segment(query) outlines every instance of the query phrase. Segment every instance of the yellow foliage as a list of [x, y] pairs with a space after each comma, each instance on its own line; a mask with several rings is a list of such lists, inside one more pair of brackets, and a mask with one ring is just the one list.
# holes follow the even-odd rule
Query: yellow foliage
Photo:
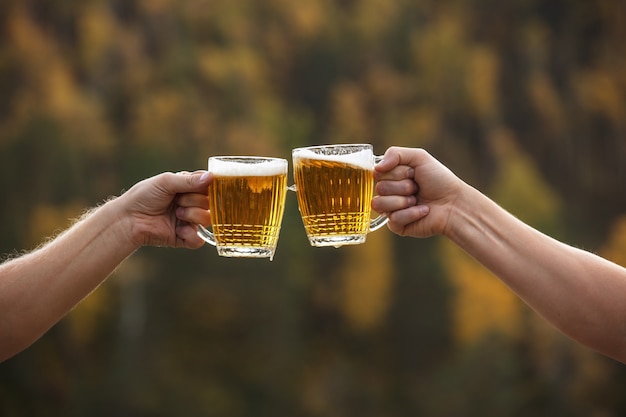
[[177, 146], [176, 141], [179, 131], [178, 127], [181, 116], [184, 110], [183, 104], [184, 100], [180, 92], [170, 89], [164, 89], [160, 91], [155, 91], [150, 94], [136, 106], [132, 127], [134, 135], [142, 142], [149, 142], [152, 146], [156, 146], [168, 149]]
[[[98, 316], [104, 314], [110, 307], [110, 292], [100, 288], [84, 299], [65, 319], [74, 341], [80, 344], [84, 344], [92, 340], [98, 328]], [[64, 230], [80, 216], [86, 205], [81, 202], [74, 202], [65, 206], [58, 207], [47, 205], [39, 205], [33, 209], [33, 214], [29, 224], [29, 239], [35, 244], [41, 242], [41, 236], [55, 236]]]
[[229, 85], [235, 83], [243, 88], [262, 89], [266, 87], [266, 73], [265, 64], [255, 52], [252, 48], [242, 47], [230, 50], [212, 47], [203, 49], [199, 55], [199, 67], [202, 74], [207, 80], [220, 86]]
[[291, 23], [291, 28], [295, 35], [299, 35], [303, 39], [311, 38], [320, 32], [326, 23], [327, 15], [323, 2], [318, 0], [314, 1], [305, 1], [305, 2], [289, 0], [275, 0], [274, 2], [280, 7], [281, 13], [285, 14], [287, 21]]
[[579, 98], [581, 105], [591, 111], [599, 113], [604, 115], [618, 125], [623, 126], [626, 124], [624, 117], [626, 113], [626, 100], [623, 93], [623, 88], [620, 89], [619, 80], [603, 71], [582, 71], [575, 76], [575, 80], [572, 84]]
[[102, 285], [98, 289], [87, 296], [68, 314], [64, 321], [68, 326], [73, 341], [80, 345], [86, 345], [93, 341], [98, 333], [98, 331], [102, 326], [98, 321], [103, 316], [110, 312], [112, 295], [110, 287], [106, 285]]
[[81, 54], [88, 67], [93, 67], [102, 63], [104, 56], [112, 45], [115, 37], [116, 29], [116, 24], [109, 8], [100, 2], [86, 7], [78, 18], [78, 30], [80, 35], [81, 47]]
[[119, 331], [122, 337], [132, 338], [140, 336], [144, 323], [144, 305], [142, 301], [141, 282], [149, 276], [154, 276], [154, 267], [138, 254], [126, 259], [116, 270], [112, 276], [94, 291], [84, 298], [68, 315], [65, 320], [74, 343], [84, 346], [88, 345], [96, 340], [102, 327], [101, 320], [111, 313], [118, 296], [121, 298], [119, 307], [120, 313]]
[[54, 236], [67, 228], [76, 218], [80, 217], [82, 211], [84, 210], [85, 204], [77, 201], [61, 207], [41, 204], [33, 208], [33, 213], [28, 225], [28, 239], [33, 245], [41, 242], [42, 236]]
[[32, 101], [31, 105], [35, 108], [43, 103], [51, 110], [61, 113], [66, 111], [72, 100], [72, 83], [68, 73], [68, 69], [63, 60], [59, 56], [60, 51], [54, 40], [47, 37], [40, 27], [36, 25], [24, 10], [17, 9], [13, 17], [10, 21], [9, 30], [12, 39], [12, 43], [23, 66], [24, 74], [32, 84], [33, 89], [30, 97]]
[[608, 259], [616, 263], [626, 267], [626, 215], [623, 215], [615, 221], [611, 229], [609, 238], [608, 238], [607, 242], [601, 250], [601, 254]]
[[[464, 86], [465, 68], [468, 60], [467, 56], [470, 49], [463, 31], [463, 23], [461, 18], [452, 14], [443, 16], [421, 33], [415, 33], [412, 37], [411, 53], [416, 66], [421, 69], [420, 74], [424, 79], [421, 85], [422, 93], [426, 93], [433, 97], [440, 97], [446, 90], [451, 91], [461, 82]], [[459, 100], [462, 98], [457, 96], [454, 100]]]
[[366, 98], [358, 84], [348, 82], [344, 82], [336, 87], [332, 95], [332, 102], [331, 106], [333, 131], [338, 141], [343, 142], [349, 138], [353, 140], [369, 142], [368, 136], [370, 131], [366, 109]]
[[517, 146], [511, 133], [505, 130], [500, 130], [493, 133], [489, 139], [498, 161], [499, 171], [492, 187], [490, 194], [500, 205], [509, 210], [516, 216], [535, 227], [543, 225], [553, 225], [558, 223], [559, 213], [561, 207], [558, 197], [542, 178], [531, 158]]
[[173, 8], [177, 1], [169, 0], [140, 0], [139, 3], [141, 8], [148, 13], [166, 13], [170, 12], [171, 14]]
[[395, 22], [400, 11], [400, 6], [398, 2], [383, 0], [368, 0], [358, 2], [355, 19], [360, 31], [365, 38], [375, 40], [379, 40], [381, 35], [388, 29], [391, 22]]
[[[23, 77], [31, 87], [18, 95], [12, 107], [15, 122], [19, 123], [28, 120], [32, 115], [44, 112], [58, 120], [71, 135], [66, 138], [79, 148], [88, 147], [93, 150], [103, 151], [111, 145], [111, 138], [108, 127], [98, 103], [85, 94], [77, 83], [69, 62], [64, 55], [65, 51], [34, 22], [25, 11], [18, 8], [14, 13], [9, 29], [13, 49], [23, 69]], [[84, 140], [88, 137], [89, 141]]]
[[476, 341], [486, 334], [494, 331], [499, 332], [512, 336], [519, 334], [521, 323], [521, 304], [516, 295], [497, 278], [481, 265], [468, 255], [449, 241], [442, 241], [441, 256], [445, 261], [445, 266], [453, 284], [455, 293], [453, 305], [453, 333], [458, 342], [462, 344], [469, 344]]
[[[517, 296], [496, 277], [466, 254], [446, 241], [442, 247], [442, 256], [456, 290], [456, 300], [454, 304], [455, 334], [461, 342], [472, 342], [488, 332], [494, 330], [514, 335], [518, 333], [521, 326], [523, 307]], [[559, 200], [542, 179], [529, 158], [517, 147], [508, 133], [501, 131], [494, 134], [491, 138], [491, 143], [499, 162], [499, 169], [491, 194], [496, 201], [531, 224], [551, 224], [557, 221], [559, 210]]]
[[48, 100], [48, 104], [50, 111], [61, 117], [72, 114], [80, 104], [79, 92], [77, 90], [68, 68], [60, 62], [56, 62], [49, 66], [46, 72], [45, 86]]
[[385, 142], [387, 146], [423, 147], [427, 148], [436, 142], [443, 128], [440, 115], [434, 108], [428, 107], [418, 107], [411, 109], [407, 109], [401, 114], [395, 115], [394, 123], [386, 133]]
[[224, 142], [227, 147], [228, 152], [235, 154], [266, 156], [272, 156], [285, 157], [285, 154], [276, 148], [275, 142], [270, 134], [264, 127], [253, 124], [246, 124], [238, 122], [228, 125], [224, 133]]
[[355, 329], [363, 331], [374, 329], [383, 322], [391, 301], [391, 292], [394, 276], [391, 251], [390, 233], [384, 229], [368, 235], [366, 244], [344, 248], [346, 259], [343, 274], [342, 309], [347, 320]]
[[37, 74], [44, 72], [47, 68], [45, 64], [50, 62], [55, 56], [57, 51], [53, 49], [51, 43], [54, 41], [47, 39], [42, 31], [32, 20], [25, 9], [21, 7], [16, 7], [13, 11], [6, 28], [9, 41], [14, 49], [21, 62], [24, 73], [22, 75], [32, 78]]
[[499, 107], [498, 98], [499, 63], [497, 56], [490, 50], [486, 48], [478, 47], [471, 52], [468, 63], [467, 86], [472, 104], [482, 119], [490, 119], [496, 116]]
[[568, 126], [563, 110], [563, 105], [553, 84], [552, 84], [545, 73], [537, 73], [529, 79], [529, 91], [532, 103], [537, 110], [537, 113], [549, 130], [555, 134], [561, 134]]

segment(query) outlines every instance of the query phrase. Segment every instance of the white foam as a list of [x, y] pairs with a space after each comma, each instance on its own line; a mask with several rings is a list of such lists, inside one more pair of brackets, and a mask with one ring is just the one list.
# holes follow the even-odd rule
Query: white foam
[[240, 161], [235, 158], [231, 159], [225, 159], [209, 158], [208, 170], [215, 175], [226, 176], [273, 176], [287, 173], [287, 161], [283, 159], [268, 160], [264, 161], [259, 159], [258, 162], [250, 163], [245, 163]]
[[325, 155], [317, 153], [309, 149], [297, 149], [293, 151], [293, 155], [294, 163], [296, 159], [311, 159], [328, 161], [341, 162], [364, 169], [373, 170], [374, 160], [371, 150], [366, 149], [356, 152], [348, 154]]

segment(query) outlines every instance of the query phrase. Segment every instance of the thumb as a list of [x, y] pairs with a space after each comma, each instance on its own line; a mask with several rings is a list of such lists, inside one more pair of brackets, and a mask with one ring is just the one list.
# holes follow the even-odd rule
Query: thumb
[[182, 172], [166, 174], [163, 177], [163, 187], [172, 193], [192, 193], [197, 192], [202, 193], [206, 193], [207, 189], [213, 178], [212, 174], [206, 171], [196, 171], [192, 173], [186, 172]]
[[383, 159], [380, 163], [376, 165], [375, 169], [380, 172], [387, 172], [400, 165], [404, 165], [415, 168], [429, 161], [432, 157], [427, 151], [421, 148], [412, 148], [392, 146], [393, 147], [388, 148], [384, 155]]

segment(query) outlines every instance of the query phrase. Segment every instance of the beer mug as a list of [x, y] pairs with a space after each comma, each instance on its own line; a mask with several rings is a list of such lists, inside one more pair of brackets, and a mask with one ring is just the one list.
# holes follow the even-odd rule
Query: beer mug
[[365, 243], [367, 233], [377, 230], [388, 222], [387, 216], [381, 215], [372, 220], [370, 218], [374, 184], [373, 169], [376, 162], [380, 161], [381, 157], [374, 156], [372, 145], [366, 144], [344, 144], [307, 147], [293, 149], [292, 153], [294, 169], [295, 188], [300, 212], [309, 241], [312, 246], [331, 246], [338, 247], [344, 245]]
[[233, 257], [273, 258], [275, 252], [281, 226], [287, 190], [287, 175], [288, 163], [286, 159], [245, 156], [215, 156], [208, 159], [208, 171], [213, 174], [213, 179], [208, 188], [209, 206], [212, 221], [211, 230], [199, 225], [198, 235], [207, 242], [216, 247], [220, 256]]

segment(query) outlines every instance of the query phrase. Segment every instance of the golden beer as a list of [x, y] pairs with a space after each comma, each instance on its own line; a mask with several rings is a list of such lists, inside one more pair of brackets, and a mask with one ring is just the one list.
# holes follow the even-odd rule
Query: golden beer
[[[225, 164], [210, 160], [209, 171], [213, 172], [213, 178], [208, 190], [212, 234], [220, 256], [249, 257], [266, 257], [273, 258], [279, 235], [284, 211], [287, 188], [287, 164], [285, 160], [279, 160], [285, 163], [275, 164], [252, 163], [245, 167], [239, 166], [240, 162]], [[205, 237], [208, 242], [213, 243]]]
[[373, 194], [373, 155], [370, 150], [365, 156], [344, 155], [333, 157], [302, 152], [294, 152], [294, 174], [298, 203], [305, 229], [310, 242], [313, 246], [336, 246], [363, 243], [370, 228], [371, 201]]

